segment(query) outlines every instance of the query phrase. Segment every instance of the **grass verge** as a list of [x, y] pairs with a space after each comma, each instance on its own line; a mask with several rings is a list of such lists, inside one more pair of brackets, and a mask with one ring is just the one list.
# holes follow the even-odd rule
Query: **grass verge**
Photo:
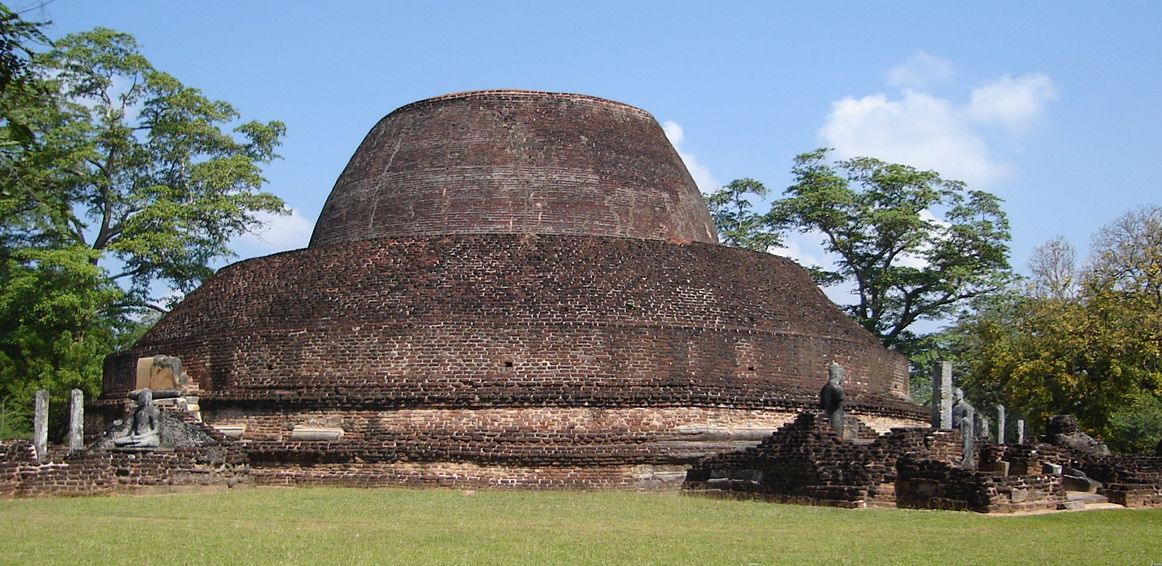
[[264, 488], [195, 494], [71, 498], [0, 501], [0, 563], [266, 564], [270, 563], [353, 564], [795, 564], [1162, 564], [1162, 510], [1121, 510], [1010, 517], [951, 512], [880, 509], [851, 510], [697, 498], [666, 494], [614, 492], [478, 492], [470, 496], [458, 491], [433, 490], [310, 488], [288, 489]]

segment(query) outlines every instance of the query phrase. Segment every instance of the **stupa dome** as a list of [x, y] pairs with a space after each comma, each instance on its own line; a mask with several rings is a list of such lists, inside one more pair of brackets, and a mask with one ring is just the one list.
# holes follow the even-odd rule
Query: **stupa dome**
[[[754, 443], [805, 409], [814, 408], [831, 361], [847, 369], [848, 412], [876, 429], [925, 423], [927, 410], [908, 401], [907, 364], [832, 304], [797, 264], [781, 257], [719, 246], [702, 198], [658, 124], [648, 113], [623, 104], [582, 95], [516, 91], [485, 91], [437, 97], [401, 107], [380, 121], [363, 141], [331, 191], [308, 248], [235, 263], [221, 270], [187, 297], [127, 351], [107, 358], [102, 401], [112, 416], [132, 387], [136, 359], [159, 354], [179, 356], [194, 385], [205, 422], [240, 430], [259, 482], [590, 487], [678, 484], [687, 465], [705, 454]], [[343, 432], [332, 441], [303, 441], [296, 433], [313, 427]]]

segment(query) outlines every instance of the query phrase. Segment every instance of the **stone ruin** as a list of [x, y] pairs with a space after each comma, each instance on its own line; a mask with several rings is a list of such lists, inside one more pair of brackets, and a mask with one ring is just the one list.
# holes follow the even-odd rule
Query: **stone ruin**
[[[194, 406], [181, 396], [184, 390], [171, 388], [157, 391], [145, 387], [128, 395], [130, 408], [122, 419], [116, 419], [86, 445], [82, 436], [84, 416], [82, 391], [73, 390], [70, 401], [70, 432], [67, 447], [52, 447], [40, 444], [47, 422], [47, 392], [38, 392], [38, 399], [45, 399], [36, 406], [35, 441], [0, 441], [0, 496], [30, 497], [35, 496], [88, 495], [154, 489], [169, 490], [189, 488], [226, 487], [253, 483], [248, 476], [249, 467], [245, 452], [216, 429], [201, 422]], [[139, 360], [147, 384], [152, 371], [156, 374], [158, 366], [166, 366], [168, 373], [175, 368], [176, 358], [160, 356]], [[164, 385], [177, 386], [181, 381], [173, 380]]]
[[[1081, 432], [1072, 416], [1058, 415], [1050, 419], [1041, 438], [1025, 443], [1023, 421], [1017, 421], [1018, 442], [1005, 445], [1005, 407], [997, 406], [996, 442], [990, 441], [991, 432], [974, 426], [973, 409], [960, 390], [952, 390], [950, 366], [935, 371], [932, 427], [894, 429], [882, 435], [853, 420], [839, 430], [828, 418], [835, 415], [824, 400], [823, 411], [806, 411], [755, 447], [706, 457], [690, 469], [683, 487], [685, 493], [843, 507], [888, 507], [955, 510], [998, 513], [1106, 508], [1111, 504], [1129, 507], [1162, 507], [1162, 455], [1112, 454], [1102, 443]], [[941, 399], [955, 399], [958, 403], [941, 403]], [[842, 433], [854, 425], [856, 434]]]

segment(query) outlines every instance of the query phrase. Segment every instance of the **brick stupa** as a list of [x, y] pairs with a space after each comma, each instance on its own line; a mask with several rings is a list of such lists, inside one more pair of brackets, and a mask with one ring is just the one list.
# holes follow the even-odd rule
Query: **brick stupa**
[[205, 422], [240, 436], [258, 483], [411, 484], [548, 488], [678, 486], [689, 464], [710, 453], [753, 445], [801, 411], [814, 408], [832, 360], [846, 368], [848, 413], [874, 429], [927, 425], [927, 410], [907, 400], [908, 376], [905, 358], [884, 348], [826, 298], [802, 268], [786, 258], [718, 246], [709, 213], [689, 174], [652, 115], [631, 106], [590, 96], [522, 91], [485, 91], [449, 95], [412, 103], [391, 113], [371, 130], [339, 178], [322, 211], [308, 248], [235, 263], [219, 271], [128, 350], [107, 358], [102, 397], [92, 405], [107, 420], [121, 414], [140, 356], [180, 356]]

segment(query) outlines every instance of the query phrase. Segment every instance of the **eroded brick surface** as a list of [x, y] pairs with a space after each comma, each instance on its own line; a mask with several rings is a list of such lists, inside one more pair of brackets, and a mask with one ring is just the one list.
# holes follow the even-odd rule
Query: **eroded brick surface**
[[620, 103], [587, 96], [515, 91], [486, 91], [446, 96], [410, 104], [391, 113], [371, 130], [333, 188], [311, 239], [312, 246], [372, 238], [429, 234], [525, 233], [623, 236], [681, 242], [717, 242], [713, 225], [698, 190], [655, 119], [646, 112]]

